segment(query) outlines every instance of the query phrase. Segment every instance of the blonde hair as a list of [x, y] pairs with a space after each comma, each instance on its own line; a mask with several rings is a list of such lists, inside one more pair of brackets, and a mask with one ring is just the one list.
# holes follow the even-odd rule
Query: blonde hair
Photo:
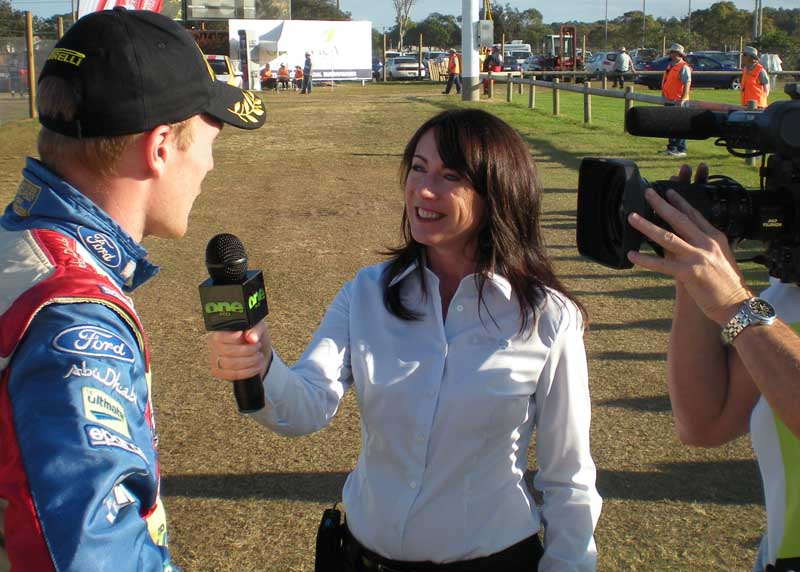
[[[39, 156], [43, 163], [58, 172], [61, 165], [77, 165], [104, 178], [116, 175], [119, 162], [124, 153], [142, 134], [105, 137], [77, 138], [66, 136], [42, 126], [38, 138], [37, 145]], [[77, 114], [77, 102], [73, 91], [66, 81], [58, 77], [44, 77], [37, 87], [37, 106], [39, 115], [57, 118], [68, 122], [73, 120]], [[185, 150], [193, 142], [193, 131], [190, 126], [190, 118], [170, 125], [178, 149]]]

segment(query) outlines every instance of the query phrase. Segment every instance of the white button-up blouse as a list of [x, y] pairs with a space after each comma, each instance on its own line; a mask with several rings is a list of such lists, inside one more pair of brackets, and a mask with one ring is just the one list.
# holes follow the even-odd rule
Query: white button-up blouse
[[[385, 263], [362, 269], [335, 297], [304, 354], [289, 368], [276, 355], [264, 382], [268, 405], [252, 417], [281, 435], [305, 435], [329, 424], [345, 391], [353, 385], [361, 415], [361, 453], [342, 490], [348, 525], [355, 537], [369, 549], [395, 560], [446, 562], [476, 558], [500, 551], [545, 528], [545, 550], [539, 572], [594, 571], [597, 557], [593, 535], [602, 502], [595, 488], [596, 473], [589, 446], [590, 408], [582, 318], [574, 303], [549, 289], [526, 333], [520, 335], [520, 308], [507, 280], [495, 274], [484, 287], [484, 306], [479, 307], [475, 276], [463, 278], [444, 317], [435, 273], [425, 268], [427, 295], [423, 295], [415, 265], [399, 276], [405, 306], [423, 316], [419, 321], [404, 321], [389, 313], [384, 306], [381, 276]], [[529, 441], [536, 428], [536, 488], [543, 493], [543, 505], [537, 508], [524, 482]]]

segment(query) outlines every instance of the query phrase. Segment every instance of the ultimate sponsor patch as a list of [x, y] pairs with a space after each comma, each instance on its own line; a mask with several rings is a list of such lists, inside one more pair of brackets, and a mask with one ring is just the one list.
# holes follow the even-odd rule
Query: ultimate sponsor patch
[[112, 239], [105, 234], [101, 232], [81, 226], [77, 227], [78, 235], [84, 246], [96, 255], [104, 265], [110, 268], [118, 268], [122, 260], [120, 249]]
[[52, 343], [54, 348], [65, 353], [94, 357], [115, 359], [132, 364], [135, 360], [135, 354], [129, 345], [117, 335], [103, 328], [91, 325], [82, 325], [68, 328], [57, 334]]
[[98, 423], [103, 426], [123, 435], [130, 438], [130, 434], [124, 409], [120, 403], [109, 396], [103, 391], [92, 387], [84, 386], [81, 390], [83, 400], [84, 416], [90, 421]]
[[16, 195], [12, 203], [12, 208], [16, 215], [22, 217], [28, 217], [34, 205], [40, 194], [41, 188], [28, 180], [23, 178], [18, 187]]
[[134, 444], [120, 437], [115, 435], [105, 428], [95, 425], [87, 425], [84, 427], [89, 445], [95, 448], [106, 447], [111, 447], [120, 449], [136, 455], [149, 464], [141, 448]]

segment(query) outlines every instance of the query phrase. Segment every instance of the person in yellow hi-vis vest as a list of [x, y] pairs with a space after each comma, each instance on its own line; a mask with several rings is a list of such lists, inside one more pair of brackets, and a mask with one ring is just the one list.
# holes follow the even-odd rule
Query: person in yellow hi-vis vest
[[458, 55], [455, 49], [451, 48], [449, 51], [448, 68], [448, 78], [445, 90], [442, 92], [445, 94], [449, 94], [454, 84], [455, 86], [457, 95], [461, 93], [461, 63]]
[[755, 101], [757, 108], [762, 109], [767, 107], [770, 88], [769, 78], [767, 72], [759, 62], [758, 50], [751, 46], [745, 46], [742, 51], [743, 65], [741, 80], [741, 105], [747, 106], [749, 101]]

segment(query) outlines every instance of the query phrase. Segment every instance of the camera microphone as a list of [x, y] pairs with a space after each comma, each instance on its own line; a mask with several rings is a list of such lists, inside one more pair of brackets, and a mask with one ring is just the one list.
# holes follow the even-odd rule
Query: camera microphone
[[[254, 326], [269, 314], [262, 271], [247, 270], [247, 259], [244, 247], [238, 238], [231, 234], [223, 233], [215, 236], [208, 242], [205, 254], [206, 264], [210, 278], [201, 283], [199, 288], [205, 327], [207, 331], [244, 331]], [[261, 409], [266, 405], [261, 377], [257, 375], [250, 378], [233, 382], [234, 393], [239, 411], [243, 413], [251, 413]]]
[[656, 137], [701, 140], [717, 135], [719, 128], [718, 113], [707, 109], [696, 109], [673, 106], [674, 107], [633, 107], [625, 114], [625, 128], [628, 133], [635, 136]]

